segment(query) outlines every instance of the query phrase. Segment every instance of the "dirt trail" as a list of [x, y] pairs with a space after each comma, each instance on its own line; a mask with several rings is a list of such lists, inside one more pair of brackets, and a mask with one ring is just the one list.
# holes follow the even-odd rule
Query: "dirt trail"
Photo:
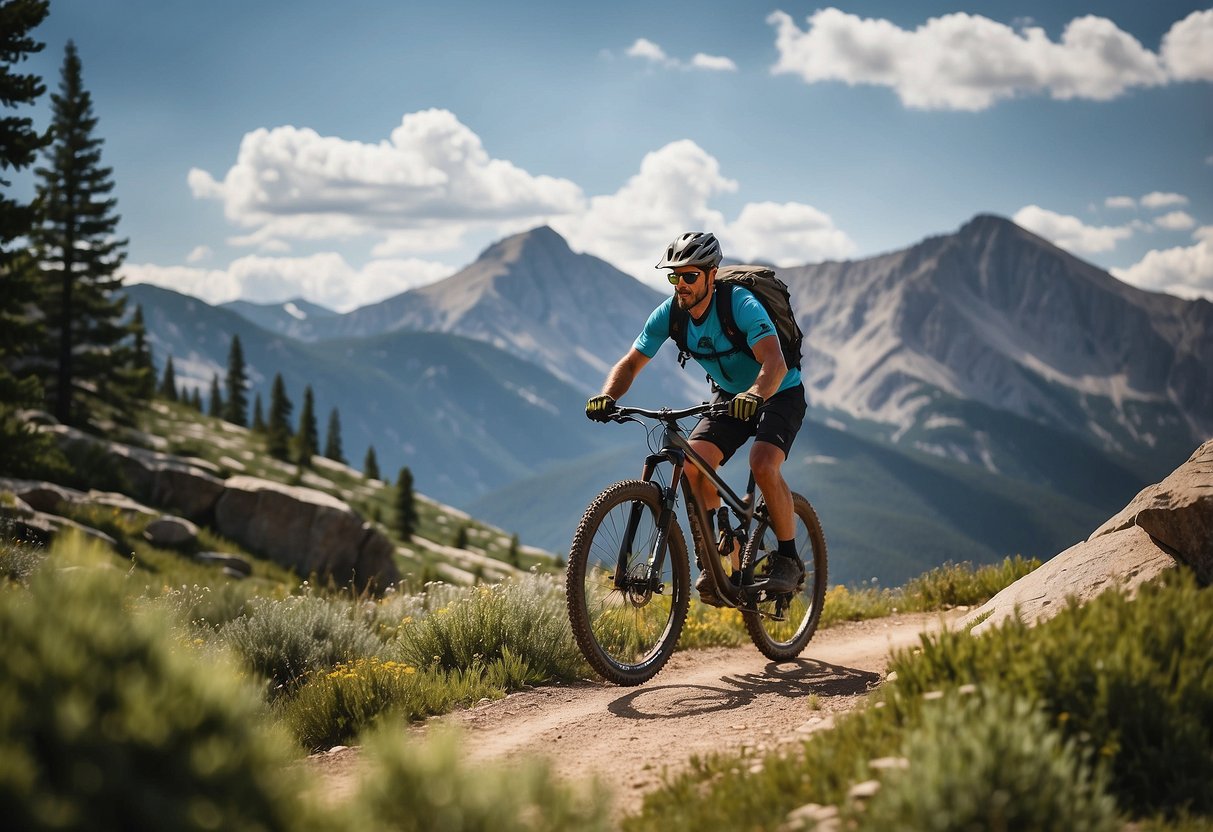
[[[750, 646], [678, 652], [660, 674], [644, 686], [626, 688], [591, 682], [570, 686], [537, 688], [432, 720], [411, 730], [422, 735], [434, 724], [457, 724], [465, 734], [468, 753], [473, 760], [507, 759], [520, 754], [549, 755], [561, 776], [574, 779], [597, 775], [615, 788], [620, 809], [626, 814], [638, 810], [646, 792], [660, 785], [663, 770], [678, 771], [695, 755], [744, 748], [766, 749], [802, 738], [831, 724], [835, 715], [850, 709], [883, 678], [890, 649], [913, 645], [922, 631], [937, 630], [959, 614], [906, 614], [820, 630], [798, 661], [773, 664]], [[322, 777], [329, 799], [340, 800], [355, 791], [362, 764], [358, 748], [348, 748], [308, 758]]]

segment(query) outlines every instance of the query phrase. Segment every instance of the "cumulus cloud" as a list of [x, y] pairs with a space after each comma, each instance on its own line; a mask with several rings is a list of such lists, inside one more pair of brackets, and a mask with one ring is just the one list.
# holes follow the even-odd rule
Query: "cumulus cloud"
[[1197, 229], [1194, 235], [1198, 242], [1192, 246], [1149, 251], [1138, 263], [1125, 269], [1112, 269], [1111, 273], [1121, 280], [1147, 290], [1164, 292], [1186, 298], [1202, 297], [1213, 301], [1213, 227], [1207, 226]]
[[728, 222], [723, 214], [708, 205], [713, 197], [738, 191], [739, 183], [723, 175], [717, 160], [691, 140], [681, 140], [645, 155], [639, 170], [615, 193], [592, 197], [584, 214], [553, 219], [552, 226], [577, 249], [597, 255], [657, 288], [667, 287], [662, 276], [653, 268], [665, 246], [679, 234], [689, 230], [711, 230], [719, 236], [727, 255], [741, 259], [760, 259], [787, 265], [845, 256], [855, 250], [855, 244], [820, 210], [798, 203], [757, 203], [745, 205], [734, 222]]
[[1106, 198], [1104, 202], [1105, 207], [1119, 209], [1130, 209], [1136, 207], [1136, 200], [1128, 196], [1116, 196]]
[[737, 64], [731, 59], [724, 56], [715, 56], [702, 53], [697, 53], [692, 58], [690, 64], [691, 68], [715, 71], [737, 71]]
[[1172, 206], [1185, 205], [1190, 201], [1186, 196], [1176, 193], [1159, 192], [1155, 191], [1145, 195], [1141, 198], [1140, 203], [1143, 207], [1155, 209]]
[[1060, 247], [1077, 254], [1091, 254], [1113, 250], [1120, 241], [1130, 237], [1135, 229], [1132, 225], [1114, 226], [1090, 226], [1073, 216], [1061, 214], [1030, 204], [1019, 210], [1013, 217], [1015, 223], [1049, 240]]
[[372, 144], [321, 135], [310, 129], [287, 126], [256, 130], [243, 137], [235, 165], [219, 180], [199, 169], [191, 170], [187, 180], [195, 197], [222, 200], [227, 219], [251, 232], [234, 240], [239, 244], [264, 246], [285, 239], [345, 239], [368, 234], [423, 233], [438, 219], [445, 220], [448, 236], [451, 227], [560, 214], [578, 210], [584, 201], [580, 188], [569, 180], [531, 174], [508, 161], [489, 156], [479, 137], [447, 110], [434, 109], [407, 114], [387, 140]]
[[1167, 230], [1184, 230], [1192, 228], [1197, 224], [1192, 216], [1182, 211], [1174, 211], [1156, 218], [1153, 222], [1154, 226], [1160, 228]]
[[1111, 100], [1131, 88], [1157, 86], [1176, 80], [1213, 80], [1213, 48], [1209, 47], [1213, 22], [1210, 12], [1198, 12], [1175, 24], [1163, 40], [1160, 53], [1154, 53], [1108, 19], [1090, 15], [1071, 20], [1058, 41], [1051, 40], [1042, 27], [1027, 25], [1016, 28], [979, 15], [956, 13], [933, 18], [911, 31], [884, 19], [864, 18], [828, 7], [807, 17], [808, 28], [802, 30], [788, 13], [776, 10], [767, 20], [775, 29], [779, 58], [771, 72], [796, 75], [808, 83], [827, 81], [886, 86], [896, 91], [904, 106], [921, 109], [985, 110], [1000, 100], [1024, 94], [1048, 94], [1056, 99]]
[[1213, 80], [1213, 9], [1195, 12], [1173, 25], [1162, 41], [1161, 53], [1171, 76], [1177, 80], [1206, 81]]
[[151, 264], [126, 264], [121, 271], [127, 284], [149, 283], [194, 296], [213, 304], [242, 299], [258, 302], [278, 302], [299, 296], [339, 311], [346, 311], [440, 279], [453, 273], [454, 269], [444, 264], [412, 258], [373, 260], [359, 270], [354, 268], [340, 255], [332, 252], [297, 258], [248, 256], [235, 260], [225, 269], [207, 269], [183, 266], [162, 266]]
[[734, 61], [724, 56], [715, 56], [702, 53], [695, 54], [689, 62], [684, 62], [669, 56], [661, 46], [645, 38], [637, 38], [625, 52], [627, 56], [647, 61], [654, 65], [677, 69], [689, 69], [715, 71], [736, 71], [737, 67]]

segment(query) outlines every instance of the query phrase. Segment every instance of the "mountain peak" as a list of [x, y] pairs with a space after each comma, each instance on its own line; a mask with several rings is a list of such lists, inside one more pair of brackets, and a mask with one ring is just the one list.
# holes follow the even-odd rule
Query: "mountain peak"
[[499, 259], [509, 261], [518, 260], [525, 252], [541, 251], [553, 254], [573, 254], [566, 240], [548, 225], [543, 225], [507, 237], [490, 245], [478, 256], [477, 261]]

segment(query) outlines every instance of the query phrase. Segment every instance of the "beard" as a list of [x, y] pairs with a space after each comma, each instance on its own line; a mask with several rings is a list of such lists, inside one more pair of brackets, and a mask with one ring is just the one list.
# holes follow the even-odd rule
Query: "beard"
[[688, 287], [686, 292], [675, 291], [674, 298], [679, 307], [685, 310], [689, 310], [701, 301], [706, 295], [706, 284], [694, 287]]

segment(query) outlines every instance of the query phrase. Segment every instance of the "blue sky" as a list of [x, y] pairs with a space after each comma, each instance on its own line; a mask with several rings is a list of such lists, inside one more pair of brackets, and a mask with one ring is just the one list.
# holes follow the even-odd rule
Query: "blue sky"
[[[588, 8], [553, 2], [206, 2], [52, 0], [51, 16], [36, 32], [48, 48], [26, 64], [56, 87], [65, 41], [76, 41], [117, 186], [129, 280], [157, 282], [217, 302], [240, 297], [269, 302], [297, 295], [344, 310], [450, 274], [500, 236], [548, 221], [573, 244], [652, 282], [660, 247], [680, 231], [704, 228], [720, 233], [729, 254], [789, 264], [868, 256], [953, 230], [981, 211], [1006, 215], [1139, 286], [1213, 298], [1213, 13], [1190, 3], [893, 3], [616, 2]], [[46, 102], [32, 113], [45, 124]]]

